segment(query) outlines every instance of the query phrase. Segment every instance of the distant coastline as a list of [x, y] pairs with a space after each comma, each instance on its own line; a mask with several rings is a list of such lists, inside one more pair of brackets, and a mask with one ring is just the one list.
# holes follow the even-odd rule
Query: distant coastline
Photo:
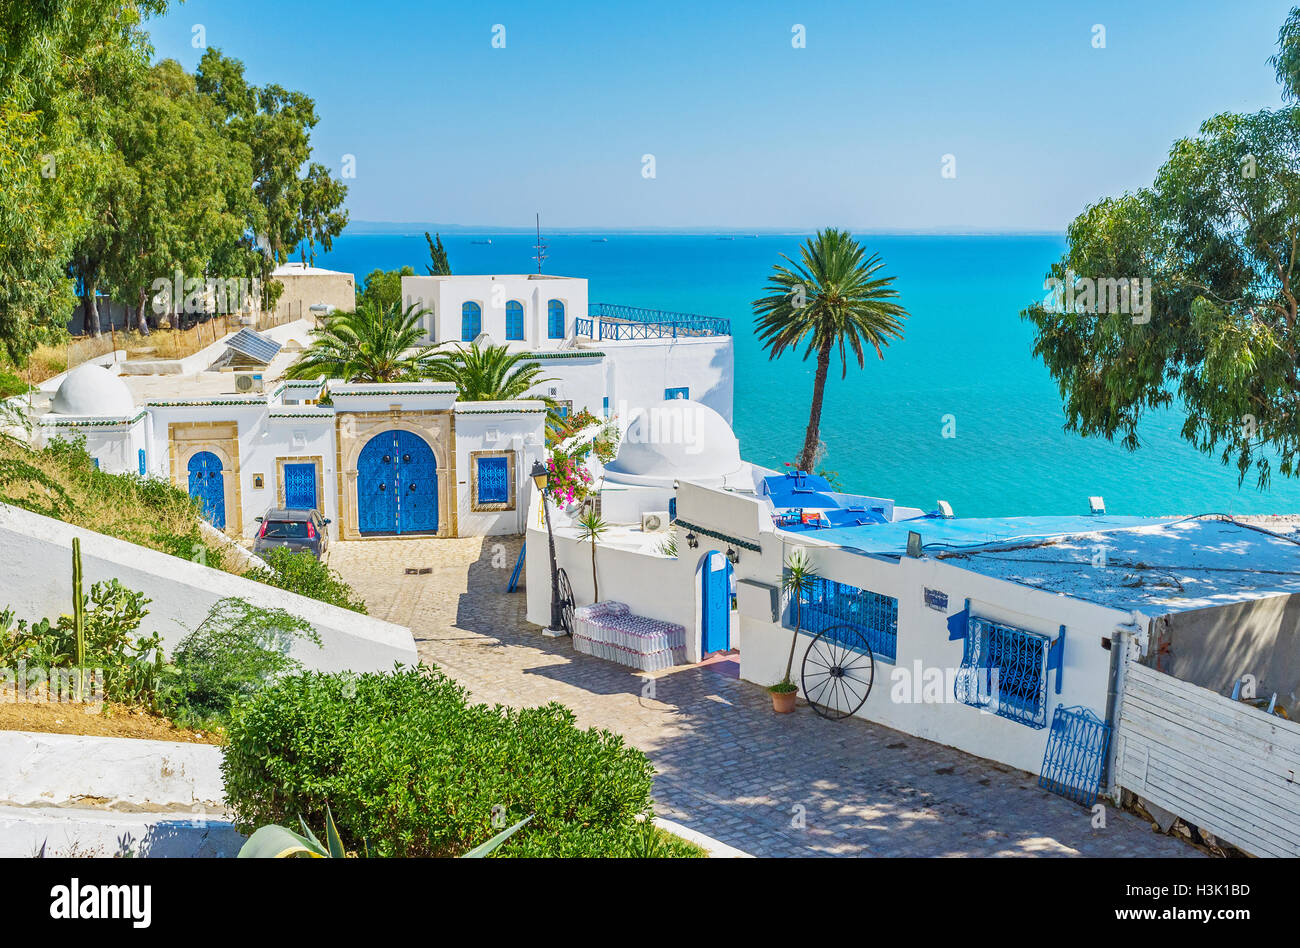
[[[814, 229], [746, 227], [605, 227], [595, 226], [549, 227], [543, 222], [543, 235], [555, 236], [619, 235], [630, 236], [673, 236], [758, 235], [768, 237], [794, 236], [801, 237], [812, 233]], [[471, 225], [425, 222], [355, 221], [349, 223], [344, 233], [348, 236], [406, 236], [421, 237], [425, 231], [445, 234], [526, 236], [536, 233], [532, 226], [505, 226]], [[853, 233], [871, 236], [1036, 237], [1065, 237], [1065, 230], [1026, 230], [1004, 231], [973, 229], [894, 229], [886, 228], [864, 229], [850, 228]]]

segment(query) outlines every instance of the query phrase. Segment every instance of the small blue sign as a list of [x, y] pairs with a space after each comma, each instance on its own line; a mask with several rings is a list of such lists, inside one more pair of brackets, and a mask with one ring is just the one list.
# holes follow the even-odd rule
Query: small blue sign
[[946, 593], [927, 587], [924, 590], [924, 598], [926, 606], [937, 611], [947, 613], [949, 599]]

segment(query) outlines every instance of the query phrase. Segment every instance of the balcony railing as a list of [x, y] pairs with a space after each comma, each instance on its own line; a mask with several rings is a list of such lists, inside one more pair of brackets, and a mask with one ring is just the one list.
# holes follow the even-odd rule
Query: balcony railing
[[730, 321], [722, 318], [606, 303], [593, 303], [588, 305], [588, 317], [575, 319], [575, 334], [599, 340], [625, 340], [730, 335]]

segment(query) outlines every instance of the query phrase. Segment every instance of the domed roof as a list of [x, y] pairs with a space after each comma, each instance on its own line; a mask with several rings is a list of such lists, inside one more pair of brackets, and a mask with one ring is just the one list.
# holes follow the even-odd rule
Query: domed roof
[[699, 481], [717, 481], [743, 468], [738, 441], [727, 422], [714, 410], [700, 403], [684, 399], [673, 399], [645, 408], [637, 408], [630, 413], [616, 458], [605, 467], [606, 479], [622, 483], [671, 486], [673, 479], [687, 479]]
[[71, 370], [59, 387], [51, 404], [51, 411], [58, 414], [81, 416], [125, 416], [134, 412], [134, 401], [128, 388], [121, 378], [96, 364], [86, 363]]

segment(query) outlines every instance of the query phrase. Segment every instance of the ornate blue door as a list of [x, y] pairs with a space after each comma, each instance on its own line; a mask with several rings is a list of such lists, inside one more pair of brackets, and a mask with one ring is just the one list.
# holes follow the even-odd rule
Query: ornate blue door
[[221, 461], [214, 453], [205, 451], [194, 454], [188, 462], [188, 487], [189, 495], [200, 500], [203, 517], [218, 529], [224, 529], [226, 522], [224, 491], [224, 480]]
[[398, 430], [385, 432], [372, 438], [363, 448], [358, 460], [357, 499], [358, 509], [358, 528], [361, 533], [390, 533], [435, 532], [438, 528], [438, 502], [436, 461], [431, 448], [423, 439], [412, 433]]
[[730, 581], [732, 567], [723, 554], [715, 551], [708, 554], [703, 561], [701, 582], [702, 600], [701, 612], [702, 624], [702, 637], [701, 656], [730, 649], [730, 620], [731, 602]]
[[285, 464], [283, 470], [285, 507], [289, 509], [314, 509], [317, 505], [316, 469], [314, 463], [296, 463], [294, 464]]

